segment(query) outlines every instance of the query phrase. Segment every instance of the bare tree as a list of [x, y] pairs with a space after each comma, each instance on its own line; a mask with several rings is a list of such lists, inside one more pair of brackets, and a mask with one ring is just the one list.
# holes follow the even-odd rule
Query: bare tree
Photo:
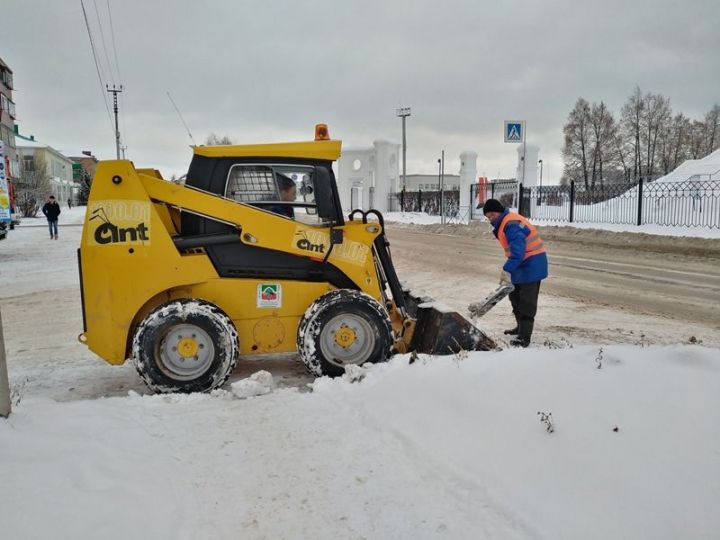
[[20, 169], [20, 176], [18, 180], [15, 184], [16, 192], [16, 203], [21, 212], [24, 217], [35, 217], [39, 209], [42, 202], [50, 192], [51, 187], [47, 161], [39, 152], [35, 152], [31, 159], [24, 158], [19, 161]]
[[720, 106], [716, 103], [705, 116], [705, 126], [707, 133], [707, 144], [706, 155], [711, 153], [720, 147]]
[[563, 127], [564, 139], [563, 155], [565, 164], [564, 176], [573, 181], [583, 181], [588, 190], [590, 176], [588, 164], [591, 156], [590, 144], [591, 122], [591, 106], [584, 98], [579, 98], [569, 115], [567, 122]]
[[642, 162], [641, 135], [641, 120], [643, 116], [645, 104], [640, 88], [637, 85], [635, 90], [623, 107], [621, 113], [621, 123], [625, 140], [632, 150], [633, 165], [632, 166], [632, 179], [635, 180], [642, 176], [643, 172]]
[[681, 113], [677, 113], [667, 124], [665, 128], [661, 130], [659, 140], [660, 164], [663, 174], [667, 174], [678, 166], [687, 158], [686, 147], [686, 140], [689, 134], [691, 127], [690, 120]]
[[234, 142], [227, 136], [218, 137], [215, 133], [211, 133], [207, 138], [205, 144], [209, 146], [212, 145], [230, 145]]
[[617, 123], [604, 102], [589, 104], [584, 98], [579, 98], [569, 116], [564, 128], [565, 142], [563, 150], [565, 161], [564, 176], [566, 180], [583, 181], [586, 190], [590, 191], [607, 180], [616, 180], [624, 177], [622, 161], [623, 157], [618, 155]]
[[599, 104], [593, 103], [590, 114], [592, 156], [590, 170], [591, 174], [590, 188], [594, 188], [597, 180], [601, 185], [609, 172], [609, 178], [615, 178], [618, 165], [618, 157], [615, 151], [615, 139], [617, 135], [617, 126], [614, 117], [602, 100]]
[[564, 138], [563, 154], [565, 163], [563, 178], [564, 183], [572, 181], [583, 182], [587, 191], [592, 190], [596, 185], [616, 181], [628, 181], [651, 180], [660, 174], [667, 174], [687, 159], [699, 159], [720, 148], [720, 105], [716, 104], [707, 112], [703, 120], [690, 120], [681, 113], [673, 115], [669, 98], [658, 94], [648, 93], [644, 95], [638, 86], [622, 107], [620, 119], [618, 123], [603, 102], [590, 104], [583, 98], [578, 99], [563, 128]]
[[651, 180], [655, 173], [658, 142], [661, 133], [667, 130], [669, 122], [672, 117], [672, 113], [669, 99], [661, 95], [649, 93], [644, 96], [645, 104], [641, 122], [642, 126], [641, 139], [641, 143], [644, 149], [646, 178]]
[[691, 125], [686, 141], [687, 155], [692, 159], [699, 159], [705, 156], [705, 151], [707, 147], [706, 138], [706, 125], [703, 121], [694, 120]]

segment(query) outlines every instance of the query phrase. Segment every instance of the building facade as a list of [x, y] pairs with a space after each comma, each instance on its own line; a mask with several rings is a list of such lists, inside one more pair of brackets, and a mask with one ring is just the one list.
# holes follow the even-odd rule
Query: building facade
[[5, 169], [8, 179], [11, 181], [19, 175], [19, 166], [16, 148], [15, 131], [15, 119], [16, 115], [15, 104], [12, 98], [12, 92], [14, 88], [13, 77], [13, 72], [0, 57], [0, 140], [4, 142], [5, 165]]
[[73, 153], [68, 156], [73, 163], [73, 178], [76, 182], [80, 182], [82, 179], [82, 172], [86, 173], [91, 180], [94, 176], [96, 168], [99, 160], [88, 150], [84, 150], [77, 153]]
[[[50, 195], [54, 195], [58, 201], [62, 205], [75, 200], [75, 184], [73, 180], [73, 162], [68, 158], [50, 146], [35, 140], [34, 135], [26, 136], [21, 135], [16, 131], [15, 135], [17, 153], [21, 171], [29, 173], [38, 173], [38, 167], [42, 165], [46, 167], [45, 174], [49, 181], [49, 193], [42, 195], [43, 199]], [[42, 205], [41, 200], [37, 203]]]
[[[406, 177], [406, 191], [416, 192], [419, 191], [440, 191], [440, 177], [436, 174], [408, 174]], [[443, 185], [445, 191], [458, 191], [460, 183], [460, 176], [452, 174], [445, 174]]]

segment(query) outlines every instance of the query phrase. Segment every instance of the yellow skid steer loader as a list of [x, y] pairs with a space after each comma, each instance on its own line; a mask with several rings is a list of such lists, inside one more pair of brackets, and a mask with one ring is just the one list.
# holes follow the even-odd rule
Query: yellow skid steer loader
[[403, 289], [393, 266], [380, 212], [356, 210], [344, 217], [331, 164], [340, 157], [341, 141], [328, 139], [326, 126], [319, 124], [314, 141], [263, 145], [196, 146], [184, 184], [164, 180], [156, 169], [136, 169], [129, 160], [105, 161], [97, 166], [87, 208], [79, 257], [84, 329], [78, 339], [110, 364], [121, 364], [130, 357], [151, 389], [161, 392], [209, 391], [225, 383], [241, 355], [295, 352], [315, 375], [342, 375], [345, 365], [384, 361], [392, 354], [414, 351], [439, 354], [496, 348], [493, 341], [459, 314]]

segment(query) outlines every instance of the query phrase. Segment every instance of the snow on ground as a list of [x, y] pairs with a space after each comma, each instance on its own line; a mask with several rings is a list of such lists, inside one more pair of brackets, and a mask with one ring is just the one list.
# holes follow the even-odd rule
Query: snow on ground
[[402, 223], [423, 225], [430, 224], [441, 224], [441, 216], [432, 215], [422, 212], [388, 212], [383, 214], [384, 220], [387, 222]]
[[[58, 241], [47, 240], [44, 228], [22, 225], [0, 244], [0, 297], [11, 382], [17, 395], [13, 415], [0, 422], [0, 521], [4, 538], [302, 539], [651, 538], [715, 538], [720, 527], [716, 504], [720, 497], [720, 361], [718, 350], [695, 345], [662, 347], [618, 346], [515, 350], [442, 358], [401, 356], [347, 379], [303, 379], [312, 386], [287, 387], [277, 361], [242, 362], [226, 387], [209, 395], [150, 395], [131, 366], [113, 367], [102, 362], [75, 340], [82, 327], [74, 252], [82, 230], [64, 210]], [[233, 381], [263, 369], [271, 372], [235, 387], [242, 399], [230, 392]], [[537, 412], [551, 413], [555, 431], [548, 433]], [[257, 389], [271, 393], [249, 398]]]
[[[598, 348], [472, 353], [465, 359], [423, 357], [410, 366], [407, 355], [368, 370], [360, 384], [324, 378], [314, 382], [312, 394], [285, 389], [263, 397], [238, 400], [223, 390], [212, 395], [121, 397], [60, 403], [27, 395], [8, 420], [0, 423], [1, 478], [0, 513], [6, 538], [308, 538], [317, 539], [366, 538], [470, 538], [713, 538], [720, 526], [715, 504], [720, 497], [720, 363], [717, 352], [700, 347], [638, 348], [621, 346], [604, 349], [601, 369], [597, 369]], [[538, 414], [551, 412], [554, 432], [548, 433]]]
[[572, 223], [561, 221], [542, 220], [535, 223], [544, 227], [548, 226], [571, 227], [580, 229], [603, 230], [614, 232], [619, 232], [642, 233], [654, 235], [681, 237], [689, 237], [715, 239], [720, 239], [720, 229], [716, 229], [705, 227], [685, 227], [677, 226], [673, 227], [650, 224], [640, 225], [597, 223]]
[[[707, 227], [664, 226], [649, 224], [639, 226], [626, 224], [594, 223], [571, 223], [564, 221], [536, 220], [537, 225], [568, 227], [583, 229], [604, 230], [615, 232], [621, 232], [642, 233], [655, 235], [720, 239], [720, 230]], [[419, 212], [389, 212], [384, 215], [385, 222], [422, 225], [441, 224], [441, 217]], [[447, 223], [454, 223], [450, 218]]]

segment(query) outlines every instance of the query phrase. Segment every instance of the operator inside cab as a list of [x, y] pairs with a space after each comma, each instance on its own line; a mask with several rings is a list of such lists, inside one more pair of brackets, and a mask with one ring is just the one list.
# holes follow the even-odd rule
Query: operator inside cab
[[[297, 195], [297, 187], [293, 179], [280, 173], [276, 173], [279, 196], [279, 201], [282, 203], [291, 203], [296, 201]], [[288, 204], [278, 204], [270, 207], [269, 210], [274, 213], [293, 219], [295, 219], [294, 209], [292, 205]]]

